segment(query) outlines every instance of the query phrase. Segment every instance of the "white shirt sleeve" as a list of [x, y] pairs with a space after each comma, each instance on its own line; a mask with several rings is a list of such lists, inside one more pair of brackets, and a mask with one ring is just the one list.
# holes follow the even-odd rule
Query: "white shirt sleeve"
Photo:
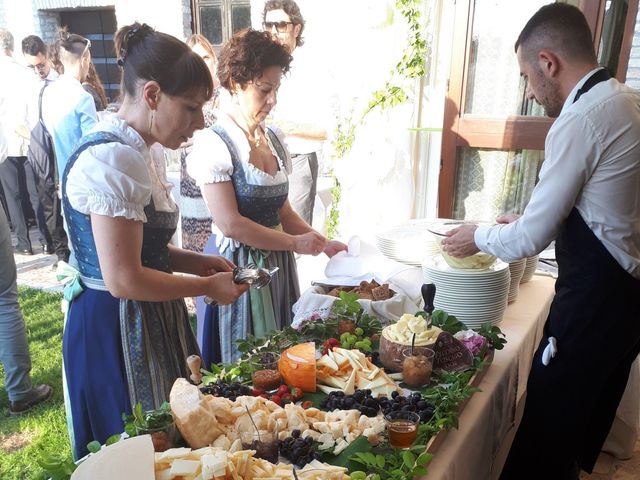
[[68, 174], [66, 190], [71, 206], [76, 210], [85, 214], [93, 213], [111, 217], [119, 217], [146, 222], [144, 207], [151, 201], [151, 180], [147, 166], [141, 154], [129, 146], [117, 143], [108, 143], [90, 147], [81, 154]]
[[196, 181], [197, 185], [201, 187], [205, 184], [216, 183], [230, 181], [233, 170], [233, 166], [230, 153], [226, 145], [219, 135], [214, 132], [208, 128], [195, 132], [191, 151], [187, 156], [186, 160], [187, 168], [187, 173]]
[[545, 147], [545, 159], [541, 169], [539, 181], [523, 214], [515, 223], [486, 227], [480, 227], [475, 231], [474, 240], [479, 249], [497, 256], [507, 262], [537, 254], [545, 248], [557, 235], [563, 222], [568, 216], [578, 200], [584, 186], [594, 171], [603, 149], [602, 144], [589, 120], [583, 116], [573, 113], [567, 113], [558, 118], [547, 136]]

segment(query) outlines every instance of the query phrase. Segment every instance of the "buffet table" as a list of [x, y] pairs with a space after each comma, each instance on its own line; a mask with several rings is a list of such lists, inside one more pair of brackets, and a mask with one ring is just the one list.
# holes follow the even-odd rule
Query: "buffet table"
[[474, 394], [465, 407], [459, 419], [459, 429], [449, 431], [428, 467], [428, 475], [420, 478], [427, 480], [480, 480], [497, 479], [505, 460], [522, 413], [528, 375], [533, 355], [542, 335], [542, 331], [554, 293], [555, 279], [535, 275], [530, 282], [521, 285], [518, 299], [509, 305], [499, 326], [506, 336], [507, 342], [504, 349], [496, 352], [492, 363], [479, 385], [481, 391]]

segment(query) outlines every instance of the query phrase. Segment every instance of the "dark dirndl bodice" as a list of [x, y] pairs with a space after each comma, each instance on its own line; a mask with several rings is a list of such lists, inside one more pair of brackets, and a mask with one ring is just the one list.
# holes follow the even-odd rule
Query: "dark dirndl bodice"
[[[64, 359], [71, 395], [70, 401], [76, 430], [83, 430], [82, 425], [96, 424], [111, 421], [121, 427], [120, 413], [130, 410], [139, 401], [144, 410], [157, 408], [168, 399], [172, 384], [178, 377], [187, 377], [189, 373], [185, 359], [192, 354], [199, 354], [199, 349], [188, 320], [188, 313], [183, 299], [155, 302], [112, 298], [104, 284], [91, 227], [91, 217], [72, 208], [66, 190], [67, 176], [80, 154], [90, 146], [113, 142], [125, 143], [112, 133], [98, 132], [84, 138], [68, 162], [62, 180], [63, 204], [71, 241], [77, 258], [82, 283], [85, 291], [72, 301], [64, 338], [82, 338], [87, 345], [82, 345], [85, 365], [79, 365], [77, 361]], [[148, 268], [171, 273], [168, 244], [176, 229], [179, 217], [179, 211], [165, 212], [157, 211], [152, 200], [144, 209], [147, 220], [143, 226], [141, 264]], [[92, 391], [91, 375], [99, 375], [100, 368], [121, 369], [126, 385], [119, 387], [128, 393], [129, 405], [119, 405], [114, 408], [120, 412], [112, 419], [91, 419], [91, 408], [82, 405], [86, 396], [82, 391]], [[115, 319], [113, 313], [95, 312], [91, 305], [84, 305], [85, 300], [95, 299], [96, 293], [113, 308], [103, 310], [118, 313]], [[91, 335], [92, 331], [104, 331], [104, 327], [114, 334], [109, 337], [121, 339], [116, 344], [106, 340], [107, 335]], [[72, 359], [75, 348], [68, 343], [65, 348]], [[85, 295], [88, 288], [95, 293]], [[91, 420], [79, 418], [87, 415]], [[102, 442], [107, 439], [94, 437]], [[87, 377], [86, 371], [93, 372]], [[94, 348], [89, 342], [95, 342]]]
[[[203, 326], [203, 357], [208, 361], [219, 361], [228, 362], [238, 359], [239, 355], [235, 343], [236, 339], [247, 338], [248, 333], [263, 336], [272, 329], [279, 329], [291, 323], [292, 317], [291, 307], [300, 296], [295, 260], [292, 251], [262, 251], [241, 243], [235, 250], [229, 247], [218, 253], [239, 265], [262, 262], [263, 266], [279, 268], [278, 274], [269, 286], [269, 298], [255, 298], [268, 292], [266, 288], [261, 291], [253, 290], [239, 298], [234, 304], [216, 307], [214, 313], [208, 306], [201, 322]], [[288, 180], [278, 185], [268, 186], [251, 184], [247, 180], [247, 166], [241, 160], [235, 145], [225, 130], [215, 124], [212, 128], [226, 144], [232, 160], [233, 170], [231, 177], [235, 192], [239, 212], [247, 218], [266, 227], [275, 228], [281, 224], [279, 212], [288, 195]], [[286, 152], [273, 131], [267, 128], [266, 133], [280, 160], [286, 158]], [[263, 306], [265, 311], [272, 312], [273, 322], [255, 314], [257, 305]], [[279, 166], [283, 169], [283, 162], [279, 160]]]

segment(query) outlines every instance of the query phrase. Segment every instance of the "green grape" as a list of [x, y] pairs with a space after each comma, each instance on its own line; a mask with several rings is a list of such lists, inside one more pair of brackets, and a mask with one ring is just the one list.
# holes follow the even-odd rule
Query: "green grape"
[[364, 334], [364, 330], [362, 328], [358, 327], [357, 326], [354, 333], [359, 337], [363, 335]]

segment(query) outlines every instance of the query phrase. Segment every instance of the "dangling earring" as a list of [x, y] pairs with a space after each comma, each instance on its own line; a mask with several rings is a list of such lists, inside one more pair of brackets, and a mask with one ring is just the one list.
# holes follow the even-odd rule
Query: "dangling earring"
[[151, 134], [153, 123], [155, 112], [156, 111], [152, 110], [151, 111], [149, 122], [149, 133], [151, 136]]

